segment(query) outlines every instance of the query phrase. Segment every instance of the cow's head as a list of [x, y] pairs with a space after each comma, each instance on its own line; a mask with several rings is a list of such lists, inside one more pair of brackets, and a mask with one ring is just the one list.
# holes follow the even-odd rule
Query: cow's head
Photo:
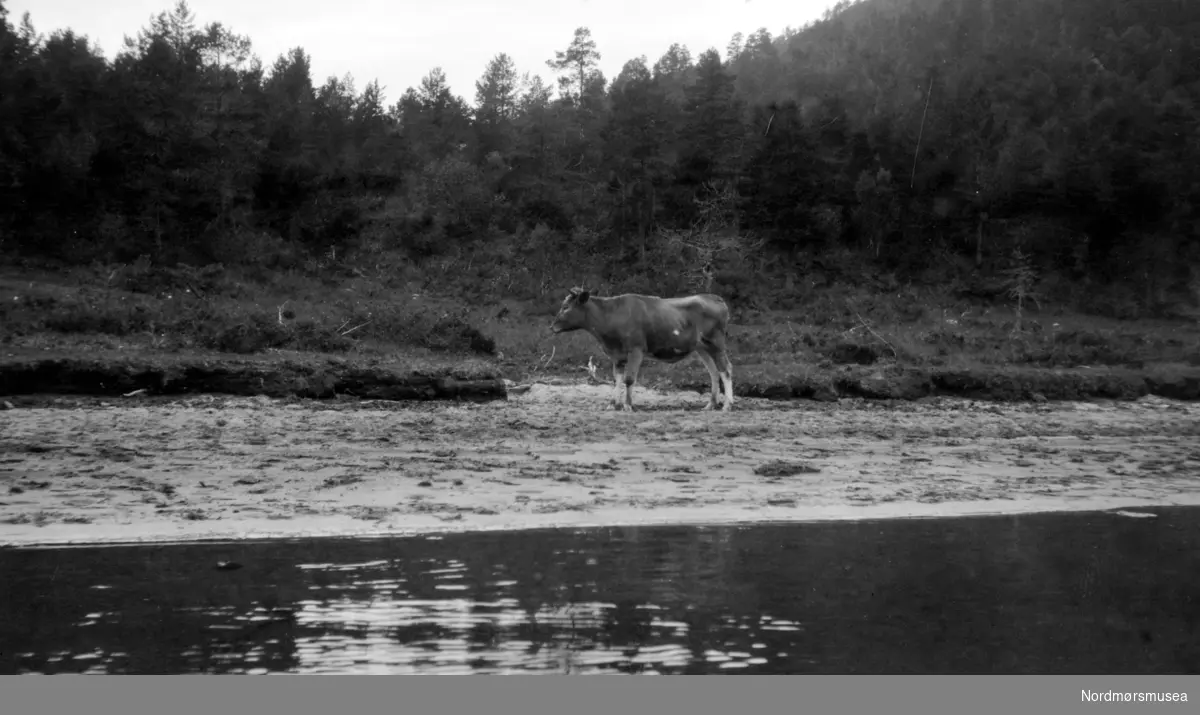
[[564, 299], [552, 325], [551, 330], [555, 333], [567, 332], [584, 328], [587, 319], [585, 308], [589, 298], [589, 291], [577, 287], [571, 289], [568, 295]]

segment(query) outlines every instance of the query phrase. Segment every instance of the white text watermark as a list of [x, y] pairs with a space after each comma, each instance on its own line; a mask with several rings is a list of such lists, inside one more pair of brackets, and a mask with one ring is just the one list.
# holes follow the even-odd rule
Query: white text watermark
[[1188, 702], [1187, 692], [1129, 692], [1105, 691], [1094, 691], [1083, 689], [1082, 694], [1082, 702]]

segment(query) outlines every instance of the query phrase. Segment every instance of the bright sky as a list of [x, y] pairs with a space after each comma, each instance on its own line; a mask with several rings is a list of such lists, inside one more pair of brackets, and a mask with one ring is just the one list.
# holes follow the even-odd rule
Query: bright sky
[[[602, 57], [599, 67], [611, 81], [627, 60], [645, 54], [651, 66], [674, 41], [686, 45], [694, 57], [713, 46], [724, 56], [726, 45], [736, 31], [748, 35], [762, 26], [777, 36], [789, 25], [795, 28], [818, 18], [835, 0], [482, 0], [188, 0], [198, 28], [215, 21], [251, 39], [255, 52], [267, 67], [291, 47], [302, 46], [312, 58], [314, 84], [319, 86], [331, 75], [353, 74], [357, 91], [378, 78], [389, 105], [437, 65], [442, 67], [454, 92], [473, 104], [475, 83], [495, 55], [503, 51], [513, 58], [519, 72], [538, 74], [553, 87], [554, 72], [544, 63], [569, 45], [578, 26], [588, 27]], [[71, 0], [5, 0], [10, 23], [18, 27], [26, 10], [40, 35], [68, 28], [98, 44], [110, 59], [122, 48], [124, 35], [135, 36], [157, 13], [171, 10], [176, 0], [116, 0], [108, 2]]]

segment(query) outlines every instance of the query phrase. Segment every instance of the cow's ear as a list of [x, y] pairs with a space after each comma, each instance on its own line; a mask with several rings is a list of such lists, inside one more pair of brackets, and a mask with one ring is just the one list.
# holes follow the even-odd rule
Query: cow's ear
[[588, 300], [590, 293], [588, 290], [580, 290], [577, 296], [577, 302], [580, 304], [585, 304]]

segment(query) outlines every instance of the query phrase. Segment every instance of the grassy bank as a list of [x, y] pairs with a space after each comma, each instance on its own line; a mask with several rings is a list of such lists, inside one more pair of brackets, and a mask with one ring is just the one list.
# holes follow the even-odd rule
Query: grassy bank
[[[410, 397], [390, 376], [403, 375], [426, 396], [453, 394], [432, 386], [439, 380], [487, 383], [506, 378], [520, 383], [549, 376], [587, 379], [590, 360], [600, 381], [611, 380], [609, 365], [593, 340], [585, 334], [552, 336], [547, 328], [561, 295], [526, 301], [500, 297], [465, 299], [392, 278], [368, 277], [358, 270], [344, 276], [273, 275], [262, 281], [222, 269], [157, 268], [124, 265], [37, 272], [12, 269], [0, 271], [0, 362], [7, 395], [36, 391], [102, 393], [106, 390], [206, 391], [322, 397], [338, 394]], [[906, 400], [931, 394], [965, 394], [994, 399], [1129, 397], [1150, 393], [1196, 400], [1200, 360], [1200, 327], [1195, 320], [1116, 320], [1047, 307], [1020, 315], [1002, 300], [982, 301], [925, 288], [883, 293], [839, 284], [787, 301], [803, 307], [776, 312], [735, 305], [729, 340], [739, 395], [830, 399], [843, 395]], [[674, 365], [646, 364], [644, 385], [706, 390], [708, 376], [696, 361]]]

